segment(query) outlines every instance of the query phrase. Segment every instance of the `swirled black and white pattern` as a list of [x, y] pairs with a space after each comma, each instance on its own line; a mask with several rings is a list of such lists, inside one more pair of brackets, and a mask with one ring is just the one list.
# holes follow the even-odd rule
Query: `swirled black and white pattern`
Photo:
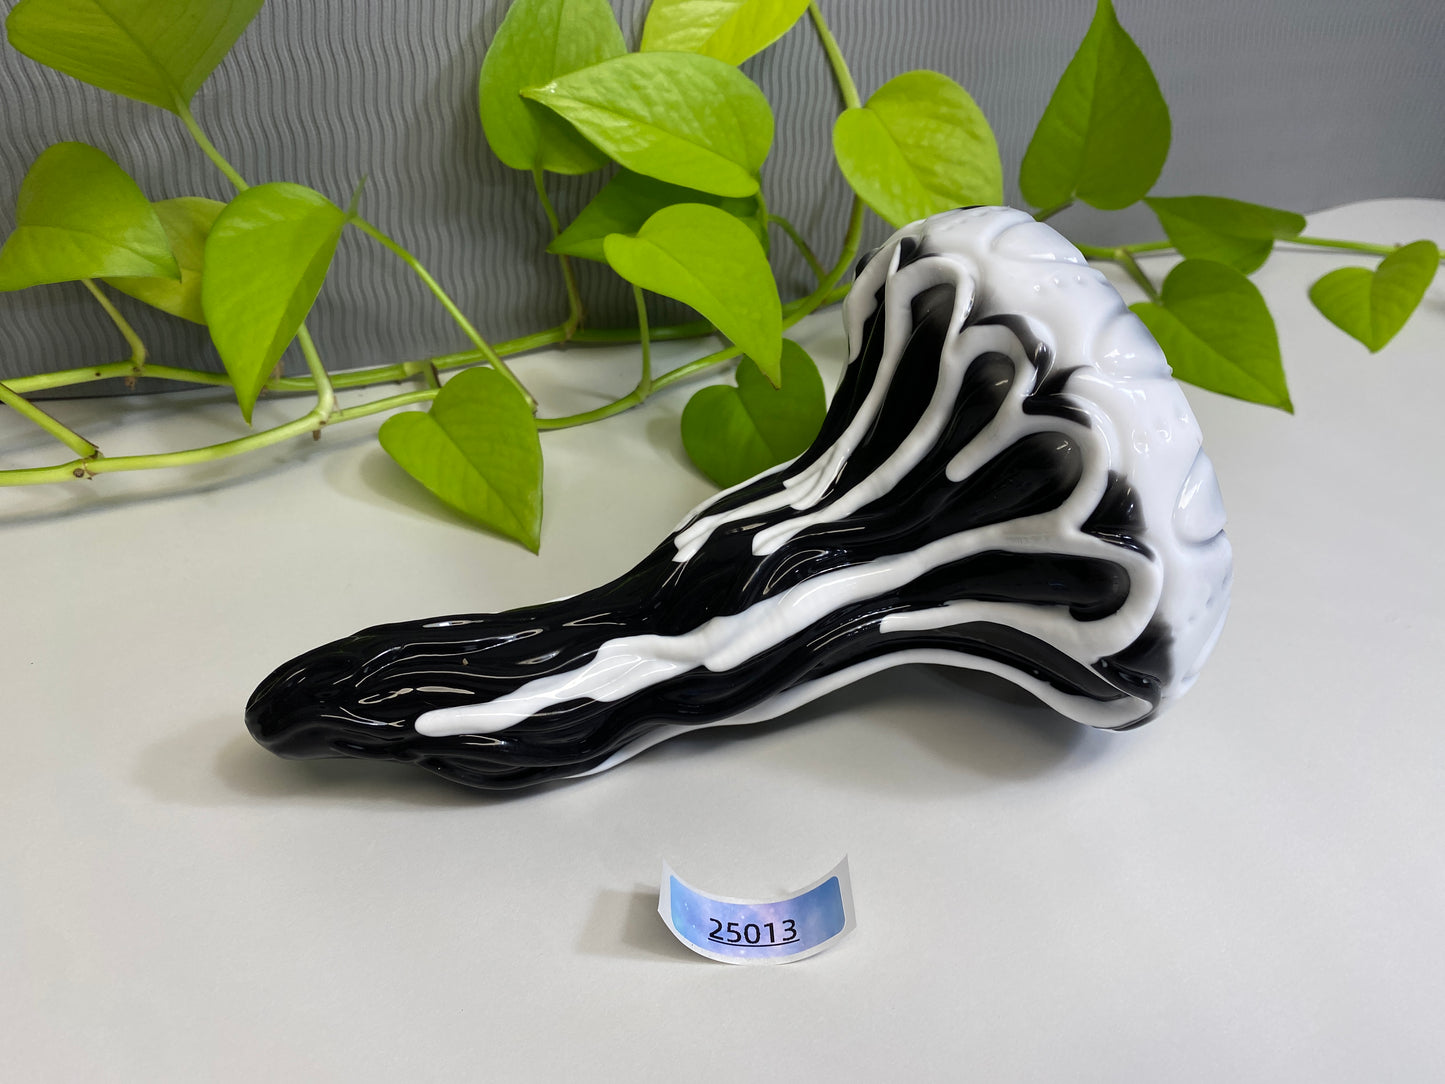
[[289, 661], [258, 687], [245, 713], [253, 736], [283, 757], [350, 756], [407, 761], [473, 787], [508, 788], [599, 771], [686, 729], [765, 720], [884, 667], [919, 661], [1003, 675], [1067, 716], [1094, 726], [1122, 730], [1150, 718], [1191, 685], [1223, 626], [1232, 568], [1221, 499], [1197, 424], [1157, 345], [1103, 277], [1056, 231], [1011, 208], [970, 208], [906, 226], [862, 263], [844, 311], [852, 357], [816, 442], [801, 457], [706, 501], [631, 572], [582, 595], [504, 613], [456, 616], [374, 627]]

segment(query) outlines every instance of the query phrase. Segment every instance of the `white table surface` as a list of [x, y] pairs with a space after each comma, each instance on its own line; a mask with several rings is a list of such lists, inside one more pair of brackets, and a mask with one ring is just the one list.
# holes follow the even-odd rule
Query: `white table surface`
[[[499, 799], [405, 767], [348, 761], [282, 762], [251, 742], [240, 717], [251, 687], [287, 657], [372, 623], [519, 605], [580, 590], [621, 573], [711, 489], [685, 462], [675, 424], [691, 389], [673, 389], [624, 419], [546, 436], [546, 518], [541, 558], [465, 526], [404, 477], [358, 423], [241, 462], [2, 493], [4, 754], [0, 766], [0, 1076], [17, 1081], [716, 1079], [740, 1078], [1151, 1081], [1441, 1079], [1445, 1061], [1445, 721], [1438, 674], [1445, 649], [1441, 407], [1445, 392], [1445, 275], [1400, 337], [1376, 357], [1327, 326], [1304, 297], [1308, 283], [1348, 259], [1320, 251], [1278, 252], [1257, 278], [1278, 319], [1296, 417], [1188, 389], [1224, 488], [1237, 562], [1232, 617], [1196, 689], [1162, 719], [1125, 735], [1089, 731], [990, 681], [915, 667], [877, 676], [770, 725], [676, 739], [602, 776]], [[791, 967], [730, 968], [678, 946], [654, 912], [661, 863], [719, 893], [760, 896], [809, 883], [846, 852], [851, 859], [859, 928], [835, 949]], [[191, 415], [164, 397], [55, 406], [112, 453], [213, 436], [197, 418], [240, 432], [235, 407], [206, 391]], [[521, 362], [555, 411], [582, 408], [631, 383], [635, 354], [623, 348]], [[1445, 240], [1445, 202], [1390, 200], [1315, 215], [1311, 233], [1380, 241]], [[845, 349], [836, 310], [800, 326], [832, 386]], [[12, 418], [0, 432], [7, 464], [43, 461], [39, 443]], [[306, 409], [292, 399], [262, 405], [277, 420]]]

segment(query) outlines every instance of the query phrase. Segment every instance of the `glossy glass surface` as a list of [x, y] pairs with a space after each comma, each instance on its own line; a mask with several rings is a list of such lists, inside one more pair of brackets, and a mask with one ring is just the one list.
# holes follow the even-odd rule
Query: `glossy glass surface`
[[1057, 234], [1018, 211], [981, 207], [942, 215], [902, 230], [863, 264], [844, 312], [853, 356], [817, 441], [800, 458], [707, 501], [632, 570], [610, 583], [567, 599], [499, 614], [470, 614], [374, 627], [291, 660], [264, 681], [247, 704], [247, 726], [262, 745], [287, 757], [352, 756], [412, 763], [470, 786], [506, 789], [601, 770], [673, 734], [697, 727], [764, 720], [886, 665], [919, 660], [999, 673], [1079, 721], [1116, 730], [1139, 724], [1188, 687], [1218, 634], [1228, 599], [1230, 556], [1214, 479], [1191, 413], [1154, 344], [1108, 284]]

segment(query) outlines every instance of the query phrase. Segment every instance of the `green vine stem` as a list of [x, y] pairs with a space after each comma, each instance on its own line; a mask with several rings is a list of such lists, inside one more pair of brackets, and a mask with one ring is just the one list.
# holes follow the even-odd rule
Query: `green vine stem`
[[828, 27], [816, 0], [809, 0], [808, 11], [825, 52], [846, 108], [859, 108], [862, 104], [857, 89], [837, 41]]
[[84, 458], [100, 456], [97, 446], [12, 390], [4, 382], [0, 382], [0, 402], [11, 408]]
[[1124, 248], [1115, 249], [1113, 259], [1122, 266], [1131, 279], [1141, 288], [1151, 301], [1158, 302], [1160, 298], [1158, 291], [1141, 267], [1131, 252]]
[[85, 278], [80, 280], [101, 306], [126, 341], [131, 351], [128, 376], [132, 377], [141, 373], [148, 359], [148, 352], [142, 340], [92, 278]]
[[[100, 380], [133, 377], [136, 372], [133, 363], [127, 360], [80, 368], [55, 371], [14, 378], [8, 382], [14, 392], [25, 394], [79, 385]], [[145, 372], [145, 376], [191, 383], [230, 387], [232, 382], [226, 374], [157, 365], [148, 365]]]
[[[1400, 245], [1385, 245], [1354, 241], [1297, 236], [1281, 239], [1281, 243], [1320, 247], [1339, 250], [1359, 252], [1383, 256], [1388, 256], [1398, 249]], [[1445, 260], [1444, 253], [1441, 260]]]
[[[230, 441], [167, 453], [104, 458], [83, 455], [80, 459], [48, 467], [0, 470], [0, 486], [52, 483], [104, 473], [166, 468], [213, 461], [259, 449], [331, 425], [435, 399], [438, 388], [427, 387], [328, 412], [316, 408], [292, 422]], [[428, 370], [454, 369], [489, 359], [478, 350], [336, 374], [328, 378], [334, 389], [363, 387], [424, 376]], [[784, 328], [790, 327], [817, 308], [842, 300], [849, 288], [836, 283], [855, 255], [862, 224], [861, 201], [856, 201], [841, 256], [814, 294], [784, 306]], [[132, 362], [126, 361], [20, 378], [10, 382], [12, 393], [37, 391], [134, 374]], [[742, 351], [729, 345], [650, 380], [647, 396], [737, 357]], [[604, 419], [623, 412], [643, 401], [633, 392], [601, 407], [566, 417], [536, 419], [539, 430], [567, 428]], [[150, 364], [146, 376], [212, 386], [231, 387], [229, 375]], [[496, 345], [495, 353], [509, 356], [565, 342], [564, 328], [556, 327]], [[704, 320], [648, 329], [647, 340], [695, 338], [715, 330]], [[318, 386], [313, 378], [274, 378], [265, 388], [279, 392], [315, 392]], [[586, 332], [591, 341], [625, 343], [639, 340], [641, 329], [619, 329], [615, 332]]]
[[784, 328], [789, 327], [822, 305], [832, 296], [842, 277], [852, 265], [857, 253], [862, 233], [865, 206], [861, 198], [855, 195], [850, 210], [849, 223], [838, 259], [814, 291], [809, 295], [790, 313], [785, 311]]
[[817, 257], [800, 233], [789, 220], [779, 215], [770, 213], [767, 217], [770, 223], [778, 225], [792, 242], [807, 263], [816, 281], [820, 282], [826, 277], [826, 273]]
[[[816, 289], [802, 301], [797, 318], [815, 310], [832, 291], [854, 260], [861, 237], [864, 214], [864, 203], [855, 193], [851, 204], [849, 222], [839, 258], [827, 275], [823, 276]], [[809, 0], [808, 11], [830, 65], [830, 69], [839, 89], [845, 108], [858, 108], [862, 105], [856, 86], [845, 58], [823, 16], [816, 0]], [[792, 324], [785, 321], [785, 327]]]
[[[1074, 245], [1086, 259], [1119, 262], [1119, 253], [1133, 255], [1178, 252], [1172, 242], [1164, 240], [1128, 244], [1116, 247], [1098, 246], [1079, 243]], [[1278, 239], [1277, 244], [1315, 247], [1347, 252], [1358, 252], [1381, 256], [1387, 256], [1399, 249], [1398, 243], [1389, 245], [1305, 236]], [[1440, 259], [1445, 263], [1445, 252]]]
[[425, 388], [392, 396], [351, 407], [336, 410], [327, 418], [315, 407], [300, 418], [273, 428], [228, 441], [171, 452], [113, 457], [84, 457], [70, 462], [47, 467], [0, 470], [0, 485], [29, 485], [92, 477], [99, 474], [155, 469], [210, 462], [261, 449], [315, 431], [328, 422], [335, 424], [435, 399], [437, 388]]
[[[838, 285], [838, 280], [851, 264], [859, 243], [864, 215], [862, 201], [855, 198], [848, 231], [839, 259], [812, 294], [784, 308], [783, 329], [789, 328], [820, 307], [842, 300], [850, 287]], [[653, 379], [650, 391], [654, 393], [706, 370], [730, 361], [743, 353], [736, 345], [727, 345], [718, 350], [680, 366]], [[600, 420], [621, 413], [643, 401], [634, 392], [592, 410], [562, 417], [537, 419], [538, 430], [570, 428]]]
[[321, 415], [314, 409], [301, 418], [274, 428], [216, 444], [172, 452], [116, 457], [83, 458], [50, 467], [13, 469], [0, 472], [0, 481], [7, 485], [41, 484], [75, 478], [87, 478], [104, 473], [160, 468], [207, 462], [266, 447], [317, 429], [323, 422]]
[[249, 186], [236, 169], [220, 153], [196, 120], [188, 105], [183, 103], [176, 112], [191, 136], [205, 155], [239, 192], [246, 190]]
[[[650, 338], [653, 342], [692, 339], [715, 333], [717, 328], [708, 321], [700, 319], [683, 323], [650, 328]], [[639, 329], [632, 327], [601, 329], [582, 329], [570, 341], [585, 344], [619, 344], [639, 342]], [[810, 303], [811, 295], [783, 304], [784, 319], [795, 313], [805, 309], [804, 315], [816, 308], [841, 300], [848, 291], [832, 289], [816, 306]]]
[[317, 402], [314, 410], [321, 416], [323, 425], [329, 421], [336, 408], [335, 394], [332, 383], [324, 367], [311, 336], [303, 324], [297, 334], [297, 339], [316, 388]]
[[[427, 368], [448, 371], [488, 360], [480, 350], [472, 349], [417, 360], [329, 373], [329, 378], [335, 390], [350, 389], [403, 381], [423, 374]], [[134, 364], [129, 360], [17, 377], [8, 382], [13, 391], [24, 394], [135, 375]], [[233, 383], [227, 374], [150, 363], [144, 368], [147, 377], [200, 385], [230, 387]], [[565, 328], [561, 325], [496, 344], [493, 352], [505, 358], [566, 342]], [[707, 321], [692, 321], [688, 323], [651, 328], [650, 338], [654, 341], [697, 338], [715, 330]], [[263, 387], [268, 393], [315, 393], [316, 382], [309, 376], [272, 377]], [[626, 343], [638, 341], [638, 333], [635, 327], [582, 332], [574, 341], [605, 343]]]
[[675, 383], [687, 379], [712, 367], [731, 360], [742, 353], [741, 349], [732, 344], [719, 350], [690, 362], [659, 377], [654, 383], [654, 388], [660, 390]]
[[[562, 270], [568, 302], [569, 314], [563, 325], [569, 340], [582, 325], [584, 314], [583, 306], [572, 260], [566, 254], [559, 254], [558, 259]], [[534, 167], [532, 173], [536, 192], [549, 224], [553, 239], [560, 237], [561, 227], [555, 209], [546, 191], [543, 168], [539, 165]]]
[[650, 342], [645, 297], [642, 288], [634, 284], [633, 291], [639, 326], [641, 359], [641, 371], [639, 380], [634, 390], [639, 402], [646, 398], [651, 392], [653, 384], [651, 368]]
[[[639, 379], [632, 391], [598, 408], [572, 415], [555, 418], [538, 418], [536, 422], [538, 430], [569, 428], [589, 423], [624, 412], [644, 402], [653, 392], [667, 383], [671, 373], [654, 380], [651, 369], [651, 340], [644, 291], [634, 283], [632, 288], [637, 315], [641, 363]], [[733, 356], [739, 351], [729, 347], [728, 356]]]
[[1111, 247], [1076, 243], [1075, 246], [1087, 260], [1116, 261], [1117, 255], [1121, 251], [1136, 255], [1144, 253], [1174, 251], [1174, 246], [1169, 241], [1158, 241]]
[[[538, 430], [564, 429], [591, 423], [619, 414], [640, 404], [646, 396], [640, 396], [634, 391], [600, 407], [576, 414], [554, 418], [539, 418], [536, 422]], [[743, 352], [736, 345], [729, 345], [659, 376], [651, 381], [649, 394], [656, 393], [673, 384], [697, 374], [705, 370], [732, 360]]]
[[435, 399], [441, 388], [437, 385], [377, 400], [338, 410], [332, 416], [333, 423], [348, 421]]
[[535, 399], [496, 352], [481, 335], [415, 256], [397, 242], [361, 217], [352, 215], [350, 222], [368, 236], [375, 240], [402, 260], [427, 287], [490, 364], [523, 396], [531, 411], [535, 412], [538, 405]]
[[[1135, 257], [1147, 253], [1178, 253], [1177, 249], [1172, 242], [1165, 240], [1129, 244], [1113, 247], [1079, 244], [1075, 246], [1087, 260], [1099, 262], [1111, 262], [1120, 266], [1134, 283], [1142, 290], [1151, 301], [1159, 302], [1160, 294]], [[1359, 252], [1384, 257], [1395, 251], [1401, 246], [1302, 236], [1279, 239], [1278, 244], [1306, 246], [1348, 252]], [[1045, 215], [1034, 215], [1041, 221]], [[1445, 263], [1445, 254], [1441, 258]]]

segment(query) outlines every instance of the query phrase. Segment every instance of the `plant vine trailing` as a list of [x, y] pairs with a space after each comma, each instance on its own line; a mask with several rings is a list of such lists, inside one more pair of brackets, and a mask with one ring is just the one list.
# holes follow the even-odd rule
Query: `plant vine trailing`
[[[532, 176], [570, 306], [564, 324], [491, 345], [408, 248], [362, 216], [360, 187], [346, 207], [292, 182], [249, 186], [192, 115], [191, 100], [259, 11], [264, 0], [19, 0], [6, 21], [8, 42], [22, 54], [82, 81], [172, 112], [237, 193], [227, 204], [192, 196], [151, 202], [103, 150], [76, 141], [54, 144], [33, 162], [18, 193], [16, 227], [0, 252], [0, 290], [78, 281], [105, 311], [131, 351], [126, 360], [0, 381], [0, 401], [62, 442], [74, 457], [49, 467], [0, 470], [0, 484], [44, 483], [230, 457], [367, 415], [428, 403], [428, 411], [399, 411], [381, 425], [380, 443], [413, 476], [461, 513], [536, 550], [541, 528], [542, 431], [593, 422], [625, 411], [659, 390], [740, 358], [735, 384], [703, 387], [684, 408], [681, 434], [691, 458], [717, 483], [730, 484], [799, 453], [818, 431], [824, 408], [823, 384], [809, 356], [783, 334], [802, 317], [846, 294], [843, 278], [856, 256], [867, 207], [895, 227], [953, 206], [1002, 202], [1004, 169], [986, 117], [962, 86], [936, 71], [906, 71], [862, 99], [816, 0], [652, 0], [638, 51], [629, 51], [608, 0], [514, 0], [486, 54], [479, 75], [479, 120], [498, 159]], [[1019, 167], [1019, 188], [1043, 221], [1078, 201], [1109, 211], [1146, 201], [1169, 239], [1107, 248], [1078, 245], [1088, 259], [1118, 263], [1148, 298], [1132, 307], [1155, 335], [1181, 380], [1254, 402], [1292, 410], [1272, 316], [1249, 276], [1280, 242], [1373, 254], [1379, 265], [1331, 270], [1309, 289], [1318, 310], [1374, 352], [1396, 335], [1423, 296], [1442, 258], [1430, 240], [1392, 247], [1303, 236], [1305, 218], [1289, 211], [1209, 195], [1151, 196], [1171, 144], [1169, 112], [1146, 58], [1118, 22], [1110, 0], [1099, 0], [1091, 25], [1054, 91]], [[832, 133], [836, 163], [855, 194], [835, 262], [825, 267], [795, 226], [768, 210], [758, 177], [773, 140], [773, 113], [761, 92], [737, 67], [807, 18], [825, 53], [843, 106]], [[28, 398], [58, 387], [141, 375], [232, 388], [247, 422], [261, 393], [311, 393], [315, 405], [296, 420], [218, 444], [154, 454], [111, 457]], [[305, 324], [344, 230], [356, 229], [396, 256], [432, 293], [470, 345], [454, 355], [331, 373]], [[640, 343], [641, 370], [634, 390], [597, 409], [565, 417], [548, 417], [506, 360], [547, 345], [625, 340]], [[108, 288], [209, 328], [225, 373], [156, 364], [106, 292]], [[572, 260], [601, 260], [632, 287], [639, 322], [631, 332], [587, 329]], [[772, 226], [801, 252], [817, 281], [809, 294], [783, 303], [766, 255]], [[564, 228], [548, 198], [546, 174], [578, 174], [614, 169], [602, 191]], [[651, 341], [719, 334], [726, 344], [663, 374], [651, 373]], [[649, 328], [645, 293], [679, 299], [702, 316], [691, 324]], [[335, 391], [409, 382], [415, 386], [342, 408]], [[1163, 250], [1183, 257], [1157, 285], [1135, 257]], [[306, 362], [307, 376], [280, 376], [277, 363], [294, 340]]]

